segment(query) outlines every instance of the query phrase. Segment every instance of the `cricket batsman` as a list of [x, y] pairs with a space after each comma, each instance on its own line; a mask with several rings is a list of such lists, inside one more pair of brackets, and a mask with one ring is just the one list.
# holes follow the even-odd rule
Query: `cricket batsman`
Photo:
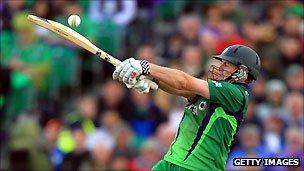
[[131, 88], [143, 93], [148, 93], [151, 86], [151, 81], [148, 77], [158, 84], [159, 88], [171, 94], [186, 97], [189, 102], [185, 108], [176, 136], [164, 158], [154, 165], [153, 170], [224, 170], [231, 144], [242, 122], [248, 106], [248, 84], [256, 80], [259, 74], [261, 62], [259, 57], [255, 51], [250, 48], [243, 45], [233, 45], [228, 47], [219, 55], [212, 57], [220, 61], [217, 65], [211, 65], [208, 72], [208, 77], [207, 81], [193, 77], [179, 70], [156, 65], [144, 60], [136, 60], [132, 58], [127, 59], [117, 66], [113, 74], [113, 78], [123, 82]]

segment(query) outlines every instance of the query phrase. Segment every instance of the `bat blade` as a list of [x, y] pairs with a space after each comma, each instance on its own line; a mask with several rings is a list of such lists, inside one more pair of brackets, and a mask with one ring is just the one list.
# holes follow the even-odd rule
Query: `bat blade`
[[86, 38], [72, 29], [60, 23], [33, 15], [28, 15], [28, 20], [38, 25], [54, 32], [66, 39], [83, 48], [100, 57], [110, 63], [116, 66], [120, 63], [120, 61], [112, 56], [103, 51], [97, 47], [91, 42]]

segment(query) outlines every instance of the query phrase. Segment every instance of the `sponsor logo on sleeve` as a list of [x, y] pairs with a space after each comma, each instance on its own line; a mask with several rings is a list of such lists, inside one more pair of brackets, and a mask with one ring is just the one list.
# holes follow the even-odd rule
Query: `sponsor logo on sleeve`
[[221, 83], [216, 81], [211, 81], [214, 83], [215, 87], [222, 87], [222, 84]]

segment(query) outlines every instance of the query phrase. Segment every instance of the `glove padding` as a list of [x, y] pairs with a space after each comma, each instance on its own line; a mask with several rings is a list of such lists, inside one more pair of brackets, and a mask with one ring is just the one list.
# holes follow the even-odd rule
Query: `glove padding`
[[149, 93], [150, 89], [150, 88], [156, 90], [158, 89], [158, 85], [154, 82], [147, 76], [143, 75], [143, 69], [140, 60], [135, 60], [134, 58], [130, 58], [126, 60], [117, 65], [115, 70], [113, 73], [113, 78], [114, 80], [118, 79], [118, 80], [123, 82], [126, 84], [127, 88], [136, 90], [140, 93]]
[[158, 89], [158, 85], [154, 82], [147, 76], [141, 75], [137, 80], [137, 81], [134, 85], [126, 84], [127, 88], [136, 90], [138, 92], [142, 94], [149, 93], [150, 89], [158, 90], [156, 89]]
[[118, 80], [123, 82], [126, 84], [135, 85], [137, 77], [142, 74], [142, 67], [139, 60], [135, 60], [134, 58], [129, 58], [117, 65], [115, 70], [113, 73], [113, 78], [114, 80], [118, 79]]

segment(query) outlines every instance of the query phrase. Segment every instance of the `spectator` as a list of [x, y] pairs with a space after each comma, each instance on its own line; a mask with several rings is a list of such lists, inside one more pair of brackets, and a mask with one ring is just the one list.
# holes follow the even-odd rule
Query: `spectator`
[[150, 62], [160, 63], [158, 62], [159, 60], [156, 55], [157, 55], [156, 52], [155, 48], [150, 45], [143, 45], [139, 47], [137, 51], [137, 58], [140, 58], [142, 60], [146, 60]]
[[184, 43], [182, 37], [179, 33], [174, 33], [169, 36], [169, 38], [165, 41], [167, 41], [164, 45], [165, 50], [164, 51], [163, 57], [167, 60], [170, 60], [165, 62], [167, 63], [171, 61], [171, 60], [178, 59], [180, 58], [183, 44]]
[[45, 0], [39, 0], [41, 1], [36, 1], [38, 2], [34, 5], [33, 9], [34, 8], [33, 10], [35, 11], [35, 15], [40, 16], [38, 17], [49, 18], [51, 17], [51, 14], [52, 8], [48, 8], [52, 5], [47, 1]]
[[274, 79], [275, 80], [271, 80], [267, 83], [266, 88], [267, 101], [257, 106], [257, 112], [259, 117], [264, 121], [268, 118], [272, 116], [277, 116], [282, 118], [286, 117], [286, 110], [283, 105], [283, 98], [285, 95], [286, 91], [286, 87], [284, 83], [280, 80]]
[[23, 0], [19, 0], [21, 1], [6, 1], [1, 2], [0, 10], [2, 15], [1, 16], [1, 20], [2, 22], [0, 26], [1, 30], [12, 30], [12, 22], [13, 14], [17, 13], [24, 9], [25, 7], [25, 1]]
[[194, 46], [186, 46], [182, 52], [181, 67], [183, 71], [191, 75], [196, 76], [201, 76], [202, 72], [202, 68], [203, 62], [205, 62], [200, 49], [198, 47]]
[[285, 76], [285, 82], [286, 82], [289, 89], [289, 90], [293, 90], [302, 92], [303, 94], [304, 90], [304, 73], [303, 66], [301, 66], [297, 64], [292, 64], [286, 69]]
[[283, 119], [276, 115], [272, 115], [264, 120], [265, 124], [265, 130], [263, 140], [264, 138], [265, 145], [269, 151], [273, 154], [275, 154], [282, 150], [283, 140], [283, 139], [282, 135], [284, 126], [285, 126], [283, 121], [284, 121]]
[[249, 124], [245, 126], [240, 130], [240, 146], [237, 147], [233, 150], [231, 152], [227, 161], [227, 169], [230, 170], [241, 170], [248, 169], [245, 167], [239, 167], [233, 166], [232, 160], [237, 157], [240, 158], [246, 158], [250, 157], [257, 158], [261, 158], [270, 157], [270, 154], [267, 148], [261, 144], [261, 133], [259, 129], [256, 125]]
[[261, 52], [263, 57], [261, 60], [261, 62], [263, 70], [262, 69], [265, 78], [266, 76], [268, 79], [275, 78], [281, 78], [282, 76], [281, 71], [276, 69], [278, 67], [279, 67], [283, 68], [283, 64], [282, 64], [279, 56], [279, 52], [277, 47], [276, 46], [272, 46], [270, 45], [265, 47], [265, 43], [261, 43], [264, 49], [266, 49], [262, 52]]
[[81, 127], [77, 127], [73, 129], [73, 137], [75, 141], [75, 148], [73, 152], [66, 154], [63, 160], [62, 166], [61, 169], [64, 170], [80, 170], [81, 165], [88, 159], [90, 154], [89, 153], [86, 148], [86, 143], [85, 145], [86, 137], [85, 132], [83, 131]]
[[95, 128], [95, 126], [94, 121], [96, 124], [97, 107], [96, 100], [94, 96], [89, 95], [85, 95], [81, 97], [80, 97], [77, 103], [77, 110], [74, 112], [67, 114], [66, 119], [67, 123], [71, 126], [79, 124], [82, 126], [83, 130], [87, 135], [93, 132]]
[[156, 141], [158, 141], [159, 146], [158, 148], [161, 152], [161, 156], [164, 156], [167, 151], [168, 148], [170, 147], [171, 143], [174, 139], [175, 133], [175, 129], [173, 129], [168, 123], [164, 123], [160, 125], [159, 126], [156, 133], [155, 138], [156, 136]]
[[86, 146], [88, 150], [92, 152], [93, 151], [95, 150], [95, 147], [97, 148], [96, 150], [100, 149], [97, 146], [104, 146], [110, 150], [111, 151], [115, 145], [115, 142], [113, 136], [106, 130], [102, 128], [98, 128], [96, 131], [89, 135], [87, 139], [86, 140]]
[[46, 152], [47, 148], [45, 141], [37, 141], [42, 139], [42, 133], [36, 118], [34, 115], [24, 114], [19, 117], [17, 121], [13, 126], [11, 130], [11, 135], [9, 145], [9, 153], [10, 161], [9, 166], [10, 170], [18, 170], [22, 169], [33, 170], [40, 170], [42, 167], [46, 170], [51, 170], [52, 168], [51, 162], [49, 157]]
[[92, 20], [96, 21], [100, 21], [109, 19], [114, 21], [117, 25], [125, 26], [129, 24], [131, 22], [135, 15], [137, 11], [137, 5], [135, 1], [128, 1], [126, 0], [117, 2], [115, 1], [111, 1], [105, 0], [103, 1], [94, 1], [90, 2], [90, 4], [89, 13]]
[[120, 116], [118, 112], [109, 110], [110, 111], [105, 111], [101, 116], [101, 126], [109, 132], [112, 136], [116, 138], [118, 136], [118, 132], [122, 129], [125, 129], [129, 126], [120, 118]]
[[51, 159], [54, 170], [59, 170], [61, 166], [61, 164], [63, 160], [63, 156], [64, 154], [58, 149], [57, 144], [57, 143], [59, 136], [61, 130], [62, 124], [59, 119], [52, 119], [47, 122], [45, 127], [44, 130], [44, 135], [47, 145], [49, 153], [50, 159]]
[[165, 116], [161, 111], [155, 104], [151, 99], [150, 95], [146, 94], [140, 94], [132, 90], [131, 95], [131, 99], [134, 105], [134, 112], [132, 117], [131, 124], [134, 130], [137, 134], [139, 136], [145, 138], [152, 135], [155, 132], [158, 125], [166, 121], [166, 117]]
[[80, 127], [85, 134], [88, 135], [92, 133], [96, 130], [96, 127], [94, 123], [96, 116], [97, 109], [96, 102], [94, 97], [89, 95], [84, 95], [78, 99], [77, 105], [77, 109], [73, 112], [69, 113], [65, 116], [65, 122], [67, 126], [61, 131], [58, 141], [58, 147], [60, 151], [66, 154], [71, 152], [75, 150], [76, 146], [75, 145], [75, 140], [73, 136], [73, 129]]
[[13, 115], [17, 115], [21, 112], [34, 106], [31, 104], [35, 104], [36, 100], [35, 96], [39, 98], [46, 97], [49, 89], [48, 84], [50, 74], [51, 58], [52, 54], [51, 49], [48, 45], [43, 42], [40, 42], [39, 38], [34, 34], [33, 25], [25, 20], [28, 13], [22, 12], [18, 13], [15, 13], [13, 17], [13, 27], [17, 34], [15, 35], [13, 43], [6, 46], [8, 50], [7, 56], [4, 56], [7, 62], [7, 65], [14, 71], [11, 75], [12, 85], [12, 91], [10, 99], [12, 99], [11, 106], [9, 106], [9, 110]]
[[136, 143], [137, 143], [135, 138], [136, 138], [132, 130], [128, 127], [123, 127], [117, 132], [117, 136], [115, 137], [116, 145], [113, 152], [113, 156], [118, 157], [124, 157], [128, 159], [129, 160], [133, 158], [137, 153], [138, 148]]
[[[283, 158], [283, 156], [286, 157], [288, 156], [293, 157], [299, 157], [301, 160], [302, 161], [304, 156], [303, 155], [303, 130], [297, 127], [289, 127], [291, 128], [287, 129], [285, 136], [286, 136], [286, 148], [282, 154], [280, 154]], [[301, 165], [303, 168], [303, 163]]]
[[254, 44], [258, 42], [260, 37], [259, 26], [255, 21], [252, 21], [248, 20], [250, 21], [245, 21], [242, 25], [241, 32], [242, 30], [242, 34], [246, 40], [248, 40], [250, 44]]
[[207, 57], [209, 57], [214, 54], [215, 54], [216, 47], [219, 40], [217, 34], [209, 30], [204, 30], [206, 31], [201, 31], [200, 36], [200, 41], [199, 39], [200, 45], [203, 51], [203, 55]]
[[180, 32], [183, 37], [185, 43], [189, 45], [198, 45], [198, 37], [200, 26], [200, 19], [198, 16], [194, 15], [187, 15], [181, 17], [178, 24], [179, 24], [179, 28]]
[[155, 164], [160, 157], [160, 152], [157, 146], [157, 142], [154, 140], [152, 139], [148, 139], [143, 145], [140, 151], [140, 155], [134, 159], [131, 163], [130, 170], [148, 170], [152, 168], [153, 164]]
[[261, 127], [261, 131], [263, 131], [263, 126], [264, 126], [262, 121], [261, 120], [257, 115], [255, 110], [256, 106], [256, 102], [255, 102], [251, 100], [250, 100], [248, 104], [247, 112], [246, 114], [246, 118], [243, 123], [243, 125], [252, 124], [257, 125], [260, 129]]
[[129, 170], [129, 162], [128, 158], [121, 156], [116, 156], [118, 157], [114, 157], [112, 161], [111, 159], [110, 170]]
[[105, 170], [109, 169], [110, 165], [109, 165], [111, 158], [114, 146], [115, 146], [115, 142], [113, 137], [105, 130], [101, 128], [100, 128], [86, 138], [86, 146], [90, 153], [91, 154], [89, 160], [82, 165], [80, 167], [81, 170]]
[[302, 54], [300, 41], [298, 39], [290, 37], [284, 37], [280, 42], [280, 49], [282, 61], [285, 67], [287, 67], [291, 64], [293, 63], [302, 64], [303, 62], [303, 58]]
[[281, 21], [283, 20], [283, 13], [284, 7], [282, 2], [278, 1], [274, 3], [269, 3], [265, 5], [265, 11], [268, 24], [269, 23], [270, 23], [276, 27], [280, 27], [282, 23]]
[[[284, 22], [283, 29], [285, 34], [291, 36], [295, 37], [299, 37], [299, 36], [303, 35], [303, 30], [301, 30], [301, 18], [300, 20], [301, 15], [300, 13], [300, 16], [294, 15], [289, 14], [289, 15], [287, 14], [285, 18], [286, 22]], [[303, 10], [303, 6], [299, 8], [301, 9], [302, 7], [302, 12]], [[303, 17], [303, 14], [302, 15]]]
[[220, 36], [220, 30], [219, 30], [221, 26], [223, 16], [222, 18], [222, 16], [221, 12], [218, 7], [219, 6], [211, 6], [207, 9], [206, 14], [206, 20], [204, 24], [201, 29], [201, 34], [203, 34], [206, 30], [206, 32], [210, 32], [215, 35], [215, 36], [218, 40]]
[[304, 118], [303, 106], [303, 94], [297, 92], [293, 92], [289, 94], [288, 94], [287, 98], [286, 96], [285, 104], [289, 114], [288, 118], [287, 123], [290, 127], [293, 126], [295, 126], [303, 129], [304, 127]]
[[[289, 157], [298, 158], [300, 159], [300, 161], [303, 161], [304, 157], [303, 144], [303, 130], [302, 130], [297, 127], [293, 127], [288, 128], [285, 134], [285, 137], [287, 141], [286, 144], [286, 146], [282, 153], [278, 153], [276, 157], [285, 158]], [[269, 167], [269, 170], [275, 170], [280, 171], [289, 169], [294, 170], [303, 170], [304, 166], [302, 162], [300, 164], [300, 166], [295, 166], [287, 168], [285, 165], [285, 167], [283, 166]]]
[[123, 120], [129, 121], [132, 116], [131, 102], [127, 99], [129, 99], [128, 93], [127, 95], [123, 86], [126, 86], [118, 83], [112, 80], [107, 80], [100, 88], [98, 96], [98, 101], [99, 113], [101, 113], [105, 111], [106, 110], [114, 110], [118, 112]]
[[218, 1], [216, 5], [219, 9], [219, 11], [221, 11], [222, 16], [226, 19], [230, 20], [239, 25], [243, 22], [244, 18], [244, 14], [242, 10], [237, 10], [237, 9], [239, 5], [239, 1], [236, 1], [230, 0], [226, 2], [224, 1]]
[[99, 142], [94, 147], [92, 153], [91, 151], [91, 156], [90, 161], [81, 166], [81, 170], [107, 170], [110, 168], [109, 164], [111, 159], [112, 149], [112, 148], [104, 144]]
[[236, 25], [232, 22], [228, 20], [225, 20], [221, 21], [221, 27], [219, 28], [220, 34], [220, 39], [217, 45], [216, 49], [216, 53], [221, 53], [225, 48], [234, 44], [242, 44], [247, 45], [247, 44], [246, 40], [237, 33]]

